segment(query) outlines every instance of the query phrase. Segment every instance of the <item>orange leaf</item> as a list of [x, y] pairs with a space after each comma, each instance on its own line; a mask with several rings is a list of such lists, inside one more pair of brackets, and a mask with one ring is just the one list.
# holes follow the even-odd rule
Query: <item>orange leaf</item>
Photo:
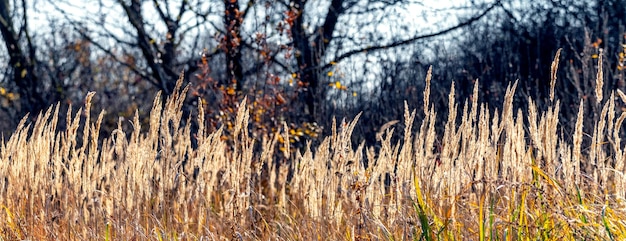
[[286, 102], [283, 96], [279, 93], [276, 96], [276, 101], [278, 105], [281, 105], [285, 103]]

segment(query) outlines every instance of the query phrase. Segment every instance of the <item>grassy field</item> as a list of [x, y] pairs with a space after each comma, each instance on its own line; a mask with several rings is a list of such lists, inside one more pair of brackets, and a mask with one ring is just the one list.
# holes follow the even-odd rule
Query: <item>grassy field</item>
[[[350, 138], [359, 118], [332, 126], [332, 135], [325, 137], [319, 146], [309, 147], [286, 160], [276, 150], [292, 153], [288, 141], [288, 132], [258, 142], [249, 136], [247, 127], [249, 112], [245, 103], [240, 106], [232, 140], [223, 140], [221, 131], [207, 134], [202, 127], [194, 134], [181, 110], [187, 90], [178, 84], [177, 91], [161, 105], [161, 95], [156, 95], [149, 125], [143, 131], [137, 116], [130, 130], [116, 129], [107, 139], [98, 136], [103, 112], [95, 120], [91, 116], [90, 104], [93, 93], [87, 95], [85, 109], [67, 115], [67, 129], [57, 130], [59, 106], [54, 107], [39, 116], [34, 123], [26, 123], [25, 118], [11, 137], [0, 143], [0, 240], [381, 240], [626, 240], [626, 179], [624, 175], [625, 152], [619, 135], [626, 113], [616, 107], [618, 101], [626, 102], [626, 96], [619, 91], [603, 98], [600, 90], [595, 98], [601, 110], [592, 133], [583, 133], [583, 118], [591, 118], [581, 103], [574, 133], [559, 133], [559, 101], [553, 97], [556, 76], [552, 80], [551, 106], [539, 110], [532, 99], [528, 99], [529, 113], [523, 113], [512, 106], [516, 83], [508, 88], [502, 110], [490, 114], [486, 105], [478, 103], [478, 81], [470, 101], [456, 104], [453, 86], [449, 95], [449, 113], [442, 136], [435, 133], [436, 111], [429, 102], [430, 70], [423, 105], [425, 118], [416, 121], [416, 113], [405, 104], [404, 126], [391, 123], [380, 129], [378, 148], [361, 145], [354, 149]], [[394, 132], [403, 132], [401, 141], [391, 142]], [[596, 83], [596, 89], [602, 89], [601, 73]], [[554, 61], [552, 71], [554, 76], [559, 62]], [[444, 144], [436, 151], [435, 140]], [[200, 115], [196, 121], [204, 124], [204, 116]]]

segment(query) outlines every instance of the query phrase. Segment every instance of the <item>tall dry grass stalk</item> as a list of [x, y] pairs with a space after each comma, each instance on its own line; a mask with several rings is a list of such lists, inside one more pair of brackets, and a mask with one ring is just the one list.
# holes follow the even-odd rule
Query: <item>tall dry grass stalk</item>
[[[528, 114], [514, 108], [513, 101], [517, 82], [507, 88], [502, 111], [490, 112], [489, 107], [479, 102], [479, 84], [477, 80], [470, 100], [457, 104], [453, 83], [449, 96], [449, 109], [444, 132], [439, 134], [435, 130], [437, 113], [429, 101], [431, 68], [427, 76], [422, 120], [404, 103], [404, 123], [390, 122], [377, 134], [379, 149], [361, 143], [354, 148], [351, 136], [359, 118], [331, 125], [331, 134], [314, 147], [310, 144], [293, 155], [288, 141], [281, 143], [277, 139], [289, 140], [289, 127], [285, 125], [281, 133], [257, 141], [250, 136], [247, 127], [249, 112], [245, 99], [239, 107], [232, 140], [222, 139], [222, 129], [207, 134], [202, 124], [194, 134], [191, 130], [191, 118], [184, 119], [181, 109], [188, 89], [178, 82], [173, 94], [162, 103], [160, 93], [155, 98], [148, 126], [143, 128], [136, 112], [131, 130], [124, 130], [120, 119], [119, 128], [104, 139], [99, 136], [104, 111], [93, 122], [90, 106], [94, 93], [87, 94], [85, 107], [76, 113], [68, 111], [65, 130], [58, 129], [59, 105], [40, 113], [34, 123], [22, 120], [14, 134], [0, 145], [0, 237], [8, 239], [62, 240], [120, 239], [124, 240], [273, 239], [300, 240], [429, 239], [548, 239], [623, 239], [626, 235], [624, 202], [626, 183], [621, 127], [626, 114], [617, 108], [613, 96], [606, 100], [592, 133], [583, 133], [583, 120], [588, 117], [581, 101], [573, 135], [559, 132], [559, 101], [554, 99], [559, 51], [552, 65], [550, 106], [541, 111], [532, 99], [528, 100]], [[397, 127], [403, 129], [403, 139], [391, 142]], [[199, 105], [197, 123], [205, 122], [203, 107]], [[602, 77], [600, 68], [596, 88], [602, 89]], [[437, 139], [442, 142], [441, 150], [435, 149]], [[625, 103], [626, 96], [618, 90], [618, 95]], [[602, 97], [599, 91], [595, 99], [600, 103]], [[283, 159], [276, 151], [283, 149]], [[583, 146], [585, 137], [590, 146]]]
[[562, 50], [563, 49], [558, 49], [555, 55], [555, 57], [551, 65], [551, 72], [550, 77], [551, 75], [550, 88], [550, 101], [553, 102], [554, 100], [554, 89], [556, 85], [557, 73], [559, 61], [560, 54]]

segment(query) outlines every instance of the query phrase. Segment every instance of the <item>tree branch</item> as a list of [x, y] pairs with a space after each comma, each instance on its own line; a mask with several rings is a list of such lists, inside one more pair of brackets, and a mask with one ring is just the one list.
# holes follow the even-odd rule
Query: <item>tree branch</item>
[[117, 57], [111, 50], [106, 48], [102, 45], [83, 32], [76, 28], [76, 26], [73, 26], [74, 30], [78, 32], [80, 36], [84, 38], [92, 44], [98, 49], [102, 51], [107, 55], [123, 66], [129, 68], [130, 70], [158, 88], [160, 88], [160, 84], [151, 77], [151, 76], [141, 72], [142, 71], [138, 70], [136, 66], [128, 64]]
[[377, 51], [410, 44], [419, 40], [433, 37], [445, 34], [469, 25], [477, 21], [483, 17], [493, 9], [500, 4], [501, 0], [498, 0], [480, 14], [469, 19], [464, 22], [457, 25], [441, 31], [434, 33], [418, 36], [408, 39], [384, 45], [375, 46], [358, 49], [347, 52], [337, 57], [332, 61], [321, 67], [317, 67], [320, 69], [325, 69], [330, 67], [335, 63], [342, 61], [342, 60], [357, 54], [367, 52]]
[[130, 6], [126, 4], [121, 0], [116, 1], [122, 6], [132, 26], [133, 26], [137, 33], [136, 39], [139, 46], [149, 67], [152, 71], [152, 74], [159, 84], [160, 89], [169, 94], [171, 90], [169, 85], [170, 79], [168, 79], [159, 63], [157, 63], [157, 54], [152, 48], [153, 43], [150, 43], [152, 39], [145, 30], [143, 25], [144, 23], [141, 14], [141, 4], [138, 0], [133, 0]]
[[154, 7], [155, 7], [160, 17], [163, 22], [167, 23], [171, 20], [169, 16], [165, 14], [161, 8], [160, 4], [155, 0], [153, 0]]
[[[342, 5], [343, 1], [339, 0], [333, 0], [326, 16], [323, 26], [320, 27], [321, 31], [316, 37], [314, 42], [322, 46], [322, 48], [317, 51], [325, 51], [332, 39], [334, 30], [340, 15], [344, 12], [345, 9]], [[325, 54], [321, 53], [322, 57]]]

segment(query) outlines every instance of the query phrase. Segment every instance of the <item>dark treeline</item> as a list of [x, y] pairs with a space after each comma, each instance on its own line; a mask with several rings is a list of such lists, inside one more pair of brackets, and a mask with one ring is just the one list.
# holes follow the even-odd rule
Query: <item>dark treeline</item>
[[[103, 130], [109, 132], [117, 127], [118, 116], [131, 119], [137, 109], [142, 119], [148, 117], [153, 97], [159, 90], [169, 95], [182, 72], [191, 86], [185, 110], [193, 115], [201, 104], [206, 111], [209, 130], [224, 127], [227, 133], [234, 120], [237, 106], [245, 97], [252, 107], [250, 129], [257, 137], [288, 130], [298, 146], [330, 130], [332, 118], [351, 118], [363, 111], [354, 139], [375, 143], [376, 134], [384, 124], [397, 120], [396, 131], [401, 131], [405, 100], [411, 109], [421, 110], [426, 70], [433, 65], [431, 100], [442, 117], [446, 116], [447, 96], [454, 80], [458, 100], [462, 101], [470, 97], [475, 80], [480, 82], [480, 100], [493, 108], [500, 108], [507, 85], [519, 80], [515, 102], [523, 110], [529, 97], [543, 108], [549, 103], [550, 66], [558, 49], [562, 49], [556, 87], [563, 115], [561, 121], [564, 132], [573, 124], [580, 101], [597, 117], [600, 107], [594, 99], [598, 60], [603, 59], [604, 99], [615, 89], [624, 87], [626, 1], [614, 0], [579, 1], [533, 1], [511, 0], [472, 1], [447, 9], [432, 8], [416, 0], [339, 0], [317, 1], [297, 0], [217, 1], [101, 0], [86, 6], [70, 1], [42, 1], [0, 0], [0, 30], [2, 37], [0, 95], [1, 131], [8, 135], [25, 113], [36, 113], [56, 102], [80, 107], [87, 91], [97, 91], [94, 110], [105, 109], [108, 113]], [[432, 23], [420, 29], [400, 16], [425, 16], [431, 14], [447, 15], [445, 24]]]
[[[363, 110], [363, 123], [367, 123], [363, 131], [372, 138], [378, 127], [389, 121], [403, 119], [402, 101], [407, 100], [411, 108], [421, 109], [424, 80], [428, 67], [433, 65], [433, 82], [431, 100], [437, 108], [439, 120], [445, 120], [447, 116], [448, 95], [451, 84], [454, 80], [457, 100], [461, 103], [470, 97], [475, 81], [480, 81], [479, 102], [487, 103], [493, 113], [494, 108], [501, 109], [506, 87], [518, 80], [518, 86], [514, 101], [515, 107], [526, 113], [528, 98], [536, 102], [540, 110], [551, 104], [549, 97], [551, 64], [558, 49], [562, 49], [559, 60], [556, 85], [556, 97], [560, 102], [561, 114], [559, 131], [571, 135], [581, 99], [588, 116], [594, 118], [585, 118], [584, 127], [586, 133], [592, 133], [593, 122], [598, 120], [603, 103], [596, 104], [595, 91], [599, 60], [602, 52], [603, 76], [603, 102], [617, 89], [624, 90], [624, 69], [626, 50], [626, 33], [624, 27], [626, 23], [626, 1], [504, 1], [497, 3], [497, 7], [482, 19], [457, 31], [412, 45], [408, 50], [413, 55], [409, 61], [386, 61], [380, 65], [383, 71], [379, 74], [374, 98], [364, 97], [357, 101], [351, 115]], [[487, 3], [470, 5], [476, 13], [488, 6]], [[622, 109], [624, 104], [616, 100], [616, 108]], [[399, 50], [393, 54], [408, 51]], [[397, 127], [395, 132], [403, 130]]]

